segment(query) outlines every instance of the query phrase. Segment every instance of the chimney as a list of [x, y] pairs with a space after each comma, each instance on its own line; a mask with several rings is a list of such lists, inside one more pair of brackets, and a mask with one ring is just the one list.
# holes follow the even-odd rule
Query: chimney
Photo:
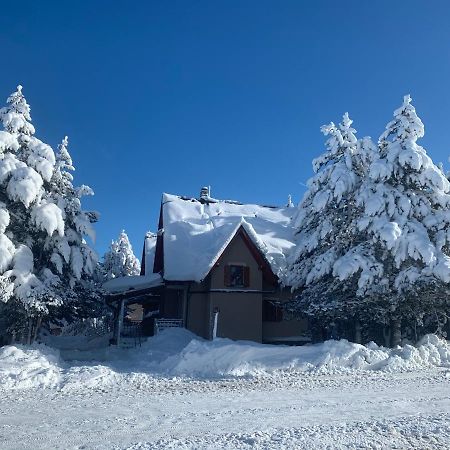
[[203, 200], [209, 200], [210, 198], [210, 186], [204, 186], [206, 187], [202, 187], [200, 193], [200, 199]]

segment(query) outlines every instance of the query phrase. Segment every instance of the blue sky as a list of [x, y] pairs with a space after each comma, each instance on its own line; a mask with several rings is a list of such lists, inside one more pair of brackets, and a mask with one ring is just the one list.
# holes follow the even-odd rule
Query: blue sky
[[422, 143], [434, 160], [447, 162], [450, 148], [447, 131], [450, 114], [450, 3], [445, 1], [346, 1], [181, 1], [161, 2], [88, 1], [27, 1], [3, 3], [0, 16], [0, 96], [5, 100], [19, 82], [31, 106], [38, 137], [55, 147], [64, 135], [69, 135], [70, 149], [76, 167], [75, 182], [90, 185], [97, 194], [83, 204], [100, 212], [102, 216], [97, 226], [97, 250], [102, 255], [111, 240], [125, 227], [139, 257], [145, 230], [156, 230], [161, 192], [197, 196], [201, 185], [212, 185], [212, 196], [266, 204], [284, 204], [290, 192], [297, 203], [312, 172], [310, 160], [322, 152], [324, 139], [318, 128], [331, 120], [336, 121], [348, 110], [360, 137], [367, 135], [377, 138], [406, 93], [410, 93], [427, 130]]

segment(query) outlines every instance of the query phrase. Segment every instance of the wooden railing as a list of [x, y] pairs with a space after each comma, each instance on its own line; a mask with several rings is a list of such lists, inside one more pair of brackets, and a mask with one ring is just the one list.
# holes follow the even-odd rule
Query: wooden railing
[[155, 334], [157, 334], [165, 329], [170, 328], [184, 328], [184, 321], [181, 319], [155, 319]]

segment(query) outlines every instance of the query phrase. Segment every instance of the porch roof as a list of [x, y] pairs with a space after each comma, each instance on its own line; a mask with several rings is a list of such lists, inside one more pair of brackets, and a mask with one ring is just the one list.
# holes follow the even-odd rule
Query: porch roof
[[140, 276], [141, 275], [133, 276], [121, 277], [112, 279], [104, 283], [102, 287], [110, 295], [121, 294], [149, 289], [155, 287], [161, 286], [163, 283], [163, 279], [159, 274], [155, 273], [151, 273], [146, 275]]

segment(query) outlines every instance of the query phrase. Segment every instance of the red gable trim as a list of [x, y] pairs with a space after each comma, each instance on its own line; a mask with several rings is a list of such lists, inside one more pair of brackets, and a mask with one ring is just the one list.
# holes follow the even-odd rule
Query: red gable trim
[[146, 242], [144, 238], [143, 252], [142, 250], [141, 266], [140, 275], [143, 276], [145, 275], [145, 269], [146, 251]]
[[228, 245], [219, 256], [216, 261], [218, 262], [222, 256], [226, 249], [237, 236], [240, 236], [243, 240], [245, 244], [255, 260], [258, 264], [262, 271], [265, 279], [272, 285], [278, 285], [278, 277], [273, 272], [271, 267], [269, 263], [263, 254], [250, 237], [242, 225], [236, 232]]
[[263, 274], [267, 281], [274, 285], [278, 285], [278, 276], [274, 274], [271, 267], [269, 263], [261, 251], [250, 237], [246, 231], [242, 226], [238, 231], [237, 235], [239, 234], [243, 239], [246, 245], [254, 258], [262, 269]]
[[154, 264], [153, 269], [153, 273], [164, 273], [164, 248], [163, 233], [160, 231], [163, 230], [163, 203], [161, 202], [158, 230], [156, 245], [155, 252]]

